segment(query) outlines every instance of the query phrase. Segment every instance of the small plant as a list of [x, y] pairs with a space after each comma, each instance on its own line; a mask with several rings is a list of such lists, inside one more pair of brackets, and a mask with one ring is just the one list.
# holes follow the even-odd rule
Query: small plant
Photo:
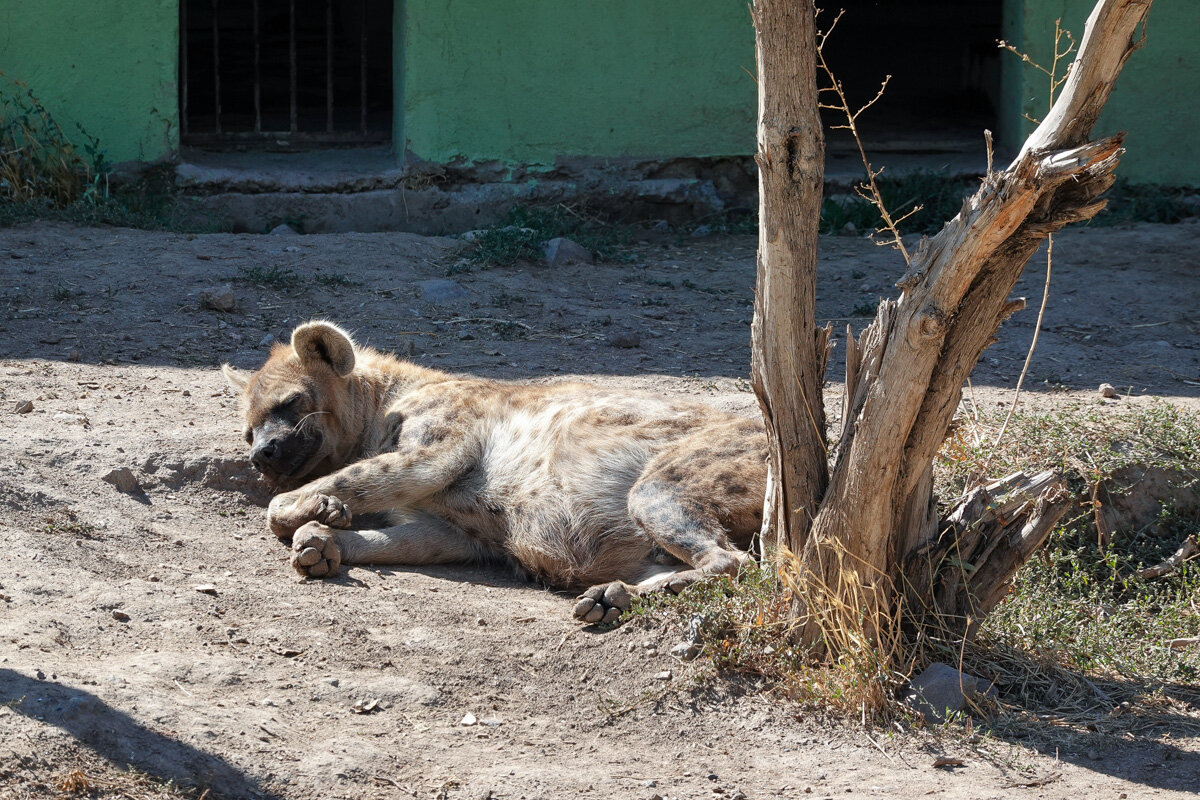
[[51, 295], [53, 299], [59, 302], [64, 302], [70, 299], [73, 294], [72, 290], [64, 284], [61, 283], [56, 285], [52, 291]]
[[259, 266], [239, 267], [237, 276], [233, 280], [253, 285], [282, 291], [299, 286], [301, 279], [292, 269], [275, 265], [265, 266]]
[[79, 133], [86, 142], [81, 155], [60, 125], [25, 83], [13, 80], [0, 87], [0, 198], [12, 202], [42, 202], [54, 207], [64, 207], [79, 201], [93, 203], [107, 196], [107, 168], [99, 143], [80, 126]]
[[43, 531], [48, 534], [69, 534], [80, 538], [91, 539], [96, 538], [96, 526], [81, 521], [75, 511], [69, 508], [64, 508], [60, 511], [45, 518]]
[[546, 242], [557, 237], [569, 238], [590, 251], [600, 260], [615, 260], [623, 255], [621, 246], [628, 237], [624, 228], [601, 221], [567, 205], [550, 206], [515, 206], [495, 225], [485, 231], [475, 239], [476, 247], [471, 257], [474, 262], [490, 266], [511, 266], [520, 261], [541, 261], [544, 257], [543, 249]]
[[360, 282], [356, 281], [341, 273], [320, 273], [313, 276], [313, 281], [320, 285], [331, 288], [343, 288], [361, 285]]

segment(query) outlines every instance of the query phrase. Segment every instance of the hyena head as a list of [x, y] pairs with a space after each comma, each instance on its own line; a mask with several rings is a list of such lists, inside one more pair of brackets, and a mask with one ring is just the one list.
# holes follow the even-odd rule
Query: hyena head
[[345, 451], [343, 422], [340, 418], [356, 362], [355, 346], [348, 334], [333, 324], [315, 320], [294, 329], [290, 345], [275, 344], [263, 368], [248, 375], [226, 364], [222, 368], [229, 385], [241, 393], [241, 408], [245, 423], [245, 438], [250, 447], [250, 461], [270, 482], [281, 488], [293, 488], [339, 467], [338, 454]]

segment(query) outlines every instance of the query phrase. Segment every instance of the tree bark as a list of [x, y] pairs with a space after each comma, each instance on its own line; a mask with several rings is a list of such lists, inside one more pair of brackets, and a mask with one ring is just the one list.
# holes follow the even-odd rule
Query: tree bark
[[[842, 428], [826, 476], [820, 386], [829, 332], [814, 327], [816, 225], [820, 200], [819, 135], [813, 79], [814, 46], [809, 3], [755, 2], [759, 74], [760, 246], [754, 340], [754, 381], [772, 439], [773, 494], [767, 501], [782, 540], [792, 549], [799, 640], [819, 652], [830, 649], [830, 628], [853, 628], [863, 634], [839, 641], [877, 640], [892, 633], [905, 614], [932, 613], [955, 618], [964, 629], [968, 615], [984, 613], [1001, 598], [1008, 578], [1042, 540], [1064, 510], [1061, 482], [1051, 475], [996, 483], [966, 497], [947, 519], [938, 521], [932, 491], [932, 464], [959, 405], [963, 383], [1005, 319], [1025, 304], [1008, 296], [1025, 265], [1047, 235], [1069, 223], [1089, 219], [1105, 205], [1098, 196], [1111, 186], [1123, 137], [1086, 141], [1125, 60], [1138, 45], [1134, 34], [1144, 22], [1152, 0], [1100, 0], [1092, 14], [1069, 79], [1055, 106], [1008, 169], [992, 174], [937, 236], [921, 242], [902, 280], [899, 300], [882, 302], [874, 321], [857, 340], [847, 336], [847, 375]], [[1000, 518], [980, 498], [1014, 494]]]
[[755, 313], [752, 328], [752, 383], [767, 425], [770, 450], [768, 488], [763, 521], [764, 540], [771, 540], [776, 532], [788, 533], [780, 541], [797, 552], [802, 546], [827, 480], [825, 418], [822, 394], [830, 331], [816, 328], [815, 305], [817, 238], [823, 185], [824, 143], [817, 102], [815, 47], [815, 11], [812, 0], [755, 0], [752, 10], [756, 33], [759, 111], [757, 131], [760, 214]]

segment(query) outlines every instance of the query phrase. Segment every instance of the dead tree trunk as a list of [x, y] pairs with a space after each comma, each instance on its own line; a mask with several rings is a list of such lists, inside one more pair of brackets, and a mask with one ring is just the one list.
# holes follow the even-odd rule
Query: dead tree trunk
[[827, 481], [825, 419], [822, 392], [829, 342], [829, 329], [817, 329], [815, 319], [817, 240], [823, 182], [824, 144], [817, 102], [815, 47], [815, 11], [812, 0], [755, 0], [753, 12], [756, 29], [759, 112], [757, 132], [760, 214], [755, 315], [752, 327], [752, 381], [770, 436], [769, 477], [763, 524], [764, 533], [786, 530], [788, 546], [800, 549]]
[[[1043, 539], [1064, 509], [1061, 484], [1050, 477], [1002, 482], [979, 491], [1006, 494], [1000, 501], [1014, 516], [992, 516], [979, 494], [967, 496], [946, 520], [938, 520], [932, 490], [932, 463], [959, 404], [963, 383], [1005, 319], [1025, 304], [1008, 296], [1026, 263], [1047, 235], [1067, 224], [1092, 217], [1104, 204], [1097, 197], [1111, 185], [1123, 139], [1117, 136], [1091, 143], [1086, 141], [1125, 59], [1140, 44], [1135, 35], [1147, 16], [1152, 0], [1100, 0], [1092, 13], [1069, 79], [1055, 106], [1007, 169], [987, 176], [980, 189], [936, 237], [922, 242], [899, 284], [900, 299], [881, 303], [875, 320], [856, 340], [848, 336], [845, 410], [826, 485], [822, 468], [789, 466], [788, 461], [815, 456], [816, 437], [803, 439], [797, 429], [820, 421], [811, 373], [799, 369], [787, 376], [763, 370], [758, 388], [768, 425], [779, 442], [804, 441], [809, 446], [781, 451], [775, 500], [816, 510], [813, 520], [793, 529], [795, 514], [776, 513], [779, 531], [796, 555], [796, 598], [800, 640], [819, 650], [833, 647], [826, 634], [839, 626], [856, 628], [872, 640], [895, 630], [897, 622], [923, 612], [977, 618], [999, 599], [1008, 578]], [[775, 256], [778, 241], [811, 236], [809, 246], [790, 246], [788, 253], [811, 251], [817, 204], [789, 202], [785, 209], [807, 209], [814, 219], [783, 219], [769, 177], [763, 179], [758, 302], [755, 325], [756, 366], [783, 360], [769, 351], [798, 351], [806, 369], [822, 365], [826, 336], [809, 323], [810, 306], [802, 306], [786, 325], [766, 325], [777, 306], [768, 290], [787, 280], [812, 281], [813, 273]], [[780, 103], [769, 98], [784, 65], [769, 49], [811, 63], [813, 59], [811, 28], [790, 34], [786, 48], [767, 27], [777, 21], [776, 1], [754, 3], [759, 37], [760, 116]], [[787, 394], [774, 386], [775, 379], [801, 384], [791, 392], [802, 404], [783, 409]], [[769, 169], [780, 169], [762, 149], [764, 125], [760, 122], [760, 161]], [[962, 558], [967, 539], [974, 537], [969, 563]], [[808, 302], [813, 287], [790, 291]], [[810, 99], [791, 93], [789, 103]], [[790, 225], [793, 235], [780, 232], [779, 225]]]

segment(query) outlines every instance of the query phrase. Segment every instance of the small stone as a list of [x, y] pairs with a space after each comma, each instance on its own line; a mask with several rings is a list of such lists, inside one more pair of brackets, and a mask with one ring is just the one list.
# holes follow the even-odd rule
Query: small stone
[[641, 341], [640, 337], [637, 333], [627, 332], [615, 332], [607, 338], [607, 344], [612, 347], [622, 349], [630, 349], [640, 347]]
[[110, 612], [113, 618], [118, 621], [125, 622], [130, 620], [130, 615], [127, 613], [119, 609], [114, 609]]
[[140, 486], [135, 475], [131, 469], [127, 467], [120, 467], [112, 470], [103, 476], [102, 480], [111, 483], [120, 491], [126, 493], [131, 493], [140, 489]]
[[643, 784], [644, 787], [649, 788], [654, 788], [657, 786], [657, 782], [652, 779], [650, 780], [646, 780]]
[[548, 241], [544, 246], [545, 259], [548, 266], [559, 267], [571, 264], [588, 264], [593, 263], [593, 257], [591, 252], [572, 240], [564, 237], [557, 237]]
[[700, 646], [697, 644], [684, 642], [678, 644], [671, 648], [670, 654], [684, 661], [690, 661], [695, 659], [700, 653]]
[[340, 683], [340, 680], [336, 678], [325, 678], [321, 681], [332, 687], [338, 687]]
[[985, 680], [962, 672], [946, 664], [935, 662], [910, 682], [910, 688], [904, 700], [930, 723], [943, 723], [954, 713], [963, 709], [970, 698], [981, 694], [994, 695], [995, 687], [989, 688]]
[[669, 232], [671, 228], [670, 224], [665, 220], [659, 220], [653, 225], [651, 229], [655, 231], [662, 232]]
[[258, 347], [265, 348], [271, 346], [275, 341], [275, 337], [271, 334], [267, 334], [258, 342]]
[[473, 726], [477, 723], [477, 719], [473, 713], [467, 712], [464, 716], [460, 721], [460, 726]]
[[482, 626], [486, 626], [487, 622], [485, 618], [481, 617], [477, 617], [475, 621], [477, 625]]
[[457, 282], [447, 279], [431, 279], [418, 282], [417, 285], [420, 297], [425, 301], [437, 304], [447, 304], [462, 300], [469, 296], [469, 292]]
[[216, 286], [200, 292], [198, 296], [198, 300], [200, 308], [226, 313], [232, 312], [235, 308], [237, 298], [230, 285]]
[[382, 709], [381, 701], [377, 699], [360, 699], [353, 704], [350, 709], [352, 713], [361, 714], [368, 714], [373, 713]]
[[298, 235], [297, 231], [287, 224], [281, 224], [273, 228], [269, 233], [269, 235]]
[[30, 400], [17, 401], [14, 410], [16, 414], [26, 414], [32, 412], [34, 408], [34, 403]]
[[699, 225], [692, 231], [691, 236], [695, 238], [702, 238], [710, 236], [712, 233], [712, 227], [708, 225]]
[[200, 584], [192, 587], [197, 592], [215, 596], [217, 593], [217, 586], [210, 584]]
[[67, 356], [67, 360], [70, 362], [77, 362], [81, 361], [82, 357], [78, 350], [72, 350]]
[[653, 676], [655, 680], [666, 681], [671, 680], [672, 676], [672, 672], [669, 670], [664, 670], [664, 671], [657, 673]]
[[847, 235], [853, 235], [857, 232], [857, 228], [852, 221], [848, 221], [841, 227], [841, 233]]
[[1111, 399], [1118, 397], [1118, 393], [1116, 389], [1112, 384], [1106, 383], [1102, 383], [1099, 387], [1098, 392], [1102, 397]]

